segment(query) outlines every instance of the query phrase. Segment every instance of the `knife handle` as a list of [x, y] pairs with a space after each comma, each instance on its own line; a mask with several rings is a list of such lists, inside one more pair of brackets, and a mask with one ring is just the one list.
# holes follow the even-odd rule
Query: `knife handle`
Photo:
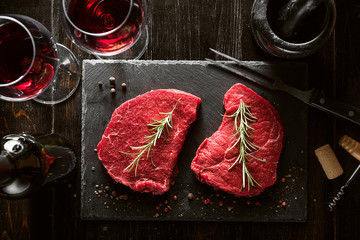
[[360, 125], [360, 109], [357, 108], [353, 106], [334, 100], [327, 98], [324, 93], [320, 90], [315, 90], [313, 95], [309, 102], [310, 105], [317, 108], [334, 115], [357, 124]]

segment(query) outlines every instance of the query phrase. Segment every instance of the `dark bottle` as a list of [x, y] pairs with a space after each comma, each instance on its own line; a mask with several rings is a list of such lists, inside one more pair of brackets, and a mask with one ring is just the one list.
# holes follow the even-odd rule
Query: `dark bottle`
[[0, 165], [0, 196], [5, 198], [14, 199], [26, 197], [40, 188], [47, 183], [55, 180], [66, 175], [72, 171], [76, 163], [76, 158], [67, 141], [55, 134], [36, 137], [26, 134], [11, 134], [2, 138], [1, 142]]

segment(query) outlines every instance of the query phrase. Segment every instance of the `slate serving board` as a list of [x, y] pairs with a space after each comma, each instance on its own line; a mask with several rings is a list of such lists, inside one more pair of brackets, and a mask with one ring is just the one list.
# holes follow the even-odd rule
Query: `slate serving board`
[[[81, 173], [81, 218], [91, 220], [153, 220], [182, 221], [272, 221], [276, 222], [287, 221], [301, 222], [307, 220], [307, 106], [283, 92], [273, 92], [211, 65], [204, 61], [144, 61], [84, 60], [83, 65], [82, 102], [82, 140]], [[151, 90], [161, 88], [176, 88], [196, 95], [202, 99], [197, 120], [190, 128], [178, 161], [179, 173], [169, 191], [162, 196], [138, 193], [112, 180], [99, 160], [94, 150], [99, 142], [115, 108], [127, 100]], [[243, 83], [273, 104], [280, 114], [286, 132], [286, 143], [279, 162], [277, 182], [259, 196], [251, 198], [238, 198], [220, 191], [216, 191], [210, 187], [199, 182], [189, 167], [198, 147], [206, 137], [210, 137], [220, 126], [224, 112], [223, 97], [226, 91], [236, 83]], [[305, 86], [307, 79], [307, 65], [300, 63], [280, 63], [246, 62], [249, 66], [270, 76], [277, 75], [290, 84], [301, 88]], [[116, 77], [116, 94], [110, 94], [109, 76]], [[121, 87], [121, 83], [127, 83], [126, 90]], [[188, 198], [189, 193], [193, 195], [192, 199]], [[97, 83], [102, 80], [102, 87]]]

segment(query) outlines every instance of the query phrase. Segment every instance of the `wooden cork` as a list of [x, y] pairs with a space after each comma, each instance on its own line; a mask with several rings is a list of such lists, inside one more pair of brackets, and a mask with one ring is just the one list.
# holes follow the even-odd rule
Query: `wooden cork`
[[317, 157], [328, 179], [333, 179], [338, 177], [343, 174], [343, 170], [337, 158], [334, 153], [329, 144], [327, 144], [315, 150], [315, 154]]
[[359, 161], [360, 161], [360, 143], [350, 137], [346, 135], [344, 135], [339, 141], [339, 145], [343, 148], [355, 158]]

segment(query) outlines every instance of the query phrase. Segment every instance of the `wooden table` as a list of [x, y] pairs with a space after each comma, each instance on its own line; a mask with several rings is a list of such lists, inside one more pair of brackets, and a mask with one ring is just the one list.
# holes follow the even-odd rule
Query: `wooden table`
[[[80, 200], [80, 167], [66, 180], [55, 183], [31, 198], [16, 201], [0, 200], [0, 239], [360, 239], [360, 195], [357, 189], [360, 187], [360, 175], [350, 186], [334, 212], [328, 212], [327, 203], [351, 174], [358, 162], [338, 146], [337, 142], [342, 135], [346, 134], [360, 141], [360, 127], [346, 121], [338, 119], [314, 109], [310, 108], [308, 136], [309, 136], [308, 170], [308, 220], [304, 223], [262, 223], [248, 222], [244, 223], [212, 222], [132, 222], [84, 221], [79, 218]], [[280, 61], [261, 52], [252, 37], [249, 19], [253, 1], [239, 0], [224, 1], [220, 0], [184, 0], [180, 1], [160, 0], [148, 0], [148, 19], [150, 38], [149, 47], [142, 59], [180, 60], [202, 60], [206, 57], [215, 57], [207, 48], [212, 47], [242, 60], [259, 60]], [[337, 1], [337, 17], [336, 30], [326, 46], [314, 55], [297, 61], [307, 62], [309, 67], [309, 87], [317, 87], [323, 89], [329, 97], [360, 107], [360, 44], [360, 2], [356, 0]], [[80, 127], [81, 115], [81, 92], [79, 89], [73, 97], [64, 103], [53, 106], [45, 106], [32, 101], [18, 103], [0, 102], [0, 135], [11, 133], [26, 132], [34, 134], [55, 132], [70, 140], [74, 147], [79, 160], [80, 159], [81, 137]], [[52, 33], [59, 42], [69, 47], [80, 60], [94, 57], [83, 52], [68, 40], [60, 21], [60, 1], [48, 0], [1, 0], [0, 5], [0, 13], [16, 13], [30, 16], [43, 23]], [[328, 143], [332, 146], [344, 169], [344, 175], [334, 180], [327, 179], [314, 153], [315, 149]]]

